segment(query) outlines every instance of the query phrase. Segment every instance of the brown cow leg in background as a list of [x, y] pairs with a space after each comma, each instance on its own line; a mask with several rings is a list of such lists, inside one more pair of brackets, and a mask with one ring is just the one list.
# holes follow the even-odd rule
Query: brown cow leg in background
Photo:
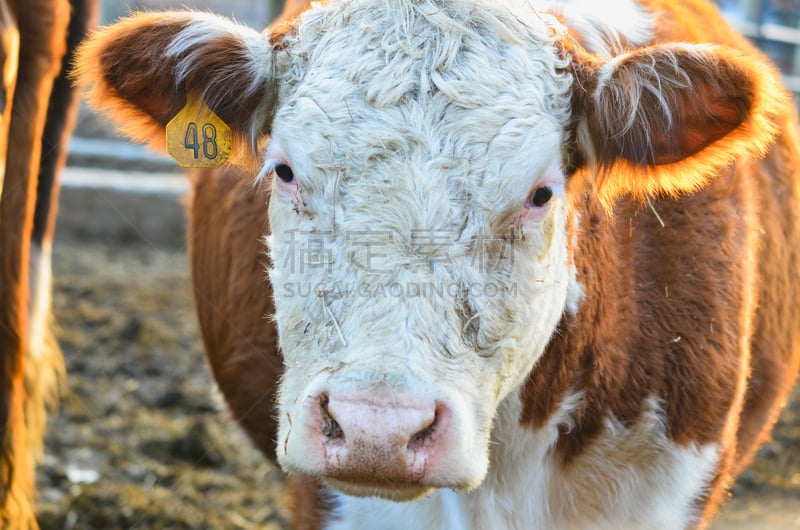
[[[9, 254], [6, 248], [7, 238], [2, 238], [0, 250], [0, 319], [0, 387], [0, 520], [9, 518], [3, 507], [11, 481], [12, 469], [11, 455], [16, 444], [13, 437], [16, 433], [9, 424], [9, 420], [14, 417], [19, 417], [21, 406], [19, 399], [19, 382], [14, 371], [15, 358], [21, 355], [21, 345], [15, 332], [21, 326], [24, 315], [18, 299], [21, 294], [16, 291], [20, 286], [11, 284], [8, 280], [11, 267], [20, 265], [12, 262], [14, 256]], [[2, 60], [2, 93], [0, 99], [2, 106], [2, 122], [0, 122], [0, 192], [0, 231], [4, 232], [11, 228], [3, 211], [8, 200], [7, 190], [17, 184], [13, 182], [6, 183], [6, 157], [13, 100], [16, 82], [19, 48], [19, 35], [12, 7], [6, 1], [0, 1], [0, 60]]]
[[16, 82], [19, 48], [19, 34], [12, 8], [7, 1], [0, 1], [0, 71], [2, 84], [0, 91], [0, 193], [2, 193], [5, 171], [5, 163], [8, 141], [8, 131], [11, 119], [12, 104]]
[[47, 407], [57, 401], [58, 381], [63, 378], [63, 360], [55, 338], [50, 331], [52, 286], [51, 265], [52, 240], [55, 226], [59, 192], [59, 175], [65, 164], [69, 138], [74, 127], [77, 115], [79, 96], [78, 91], [68, 76], [76, 47], [96, 22], [98, 12], [96, 0], [70, 0], [72, 14], [69, 22], [67, 38], [67, 50], [62, 61], [60, 74], [55, 80], [50, 97], [42, 143], [42, 148], [32, 232], [30, 264], [30, 314], [28, 355], [25, 366], [25, 384], [27, 397], [25, 416], [29, 431], [30, 445], [37, 458], [41, 458], [42, 440], [45, 427]]
[[54, 228], [59, 185], [59, 174], [65, 164], [69, 137], [74, 127], [78, 108], [79, 94], [73, 82], [68, 76], [77, 46], [97, 22], [98, 10], [97, 0], [70, 0], [71, 13], [66, 42], [67, 48], [61, 64], [60, 74], [54, 81], [49, 103], [44, 133], [42, 139], [42, 149], [32, 238], [34, 242], [39, 244], [50, 239]]
[[59, 72], [66, 47], [66, 32], [70, 9], [67, 0], [26, 0], [15, 5], [11, 10], [16, 16], [20, 38], [18, 72], [8, 135], [5, 178], [0, 209], [0, 305], [2, 311], [0, 318], [0, 383], [0, 428], [1, 442], [0, 475], [4, 488], [0, 500], [0, 516], [11, 529], [35, 526], [32, 504], [34, 478], [33, 455], [29, 448], [29, 437], [23, 412], [25, 400], [23, 376], [25, 368], [25, 354], [28, 349], [29, 273], [30, 246], [41, 152], [41, 143], [53, 81]]

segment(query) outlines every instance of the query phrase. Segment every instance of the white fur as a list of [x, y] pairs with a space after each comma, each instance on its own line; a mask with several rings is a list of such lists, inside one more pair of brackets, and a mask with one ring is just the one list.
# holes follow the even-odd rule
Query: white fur
[[635, 0], [607, 0], [602, 2], [594, 0], [568, 0], [564, 2], [553, 3], [548, 6], [552, 11], [559, 12], [564, 16], [568, 26], [580, 34], [581, 42], [586, 49], [604, 58], [609, 59], [617, 55], [627, 47], [645, 45], [651, 41], [654, 33], [655, 15], [642, 6]]
[[[452, 438], [445, 462], [432, 471], [431, 480], [464, 490], [478, 486], [487, 468], [489, 434], [498, 403], [524, 378], [543, 351], [565, 307], [569, 278], [563, 174], [551, 170], [558, 163], [569, 108], [568, 79], [553, 42], [552, 20], [532, 13], [512, 15], [505, 6], [483, 3], [478, 11], [471, 2], [436, 3], [387, 1], [384, 9], [367, 9], [361, 0], [321, 6], [302, 17], [297, 36], [289, 37], [288, 71], [281, 84], [281, 103], [276, 112], [272, 136], [291, 163], [303, 200], [275, 185], [270, 206], [272, 271], [279, 336], [287, 367], [280, 393], [279, 459], [288, 471], [317, 473], [323, 463], [305, 438], [315, 400], [321, 392], [344, 393], [366, 390], [415, 394], [452, 408]], [[535, 217], [524, 214], [527, 194], [544, 180], [554, 189], [554, 198]], [[425, 284], [445, 288], [428, 296], [383, 296], [383, 285], [406, 287]], [[428, 257], [415, 250], [419, 237], [444, 230], [447, 242]], [[322, 248], [318, 267], [297, 261], [311, 247]], [[486, 286], [505, 286], [509, 292], [495, 293]], [[448, 287], [471, 286], [462, 293]]]
[[[570, 414], [580, 401], [580, 394], [570, 394], [562, 403], [559, 409], [542, 429], [533, 431], [519, 425], [520, 403], [516, 395], [508, 398], [500, 408], [494, 435], [495, 443], [489, 475], [478, 489], [467, 494], [438, 490], [425, 499], [409, 503], [394, 503], [378, 499], [358, 499], [339, 495], [336, 500], [338, 508], [325, 530], [355, 530], [377, 528], [392, 530], [418, 528], [457, 529], [463, 520], [469, 520], [468, 528], [474, 530], [514, 529], [527, 530], [575, 530], [676, 529], [689, 527], [696, 517], [693, 502], [700, 497], [717, 464], [718, 448], [714, 445], [681, 447], [670, 441], [664, 433], [663, 415], [656, 400], [652, 398], [640, 422], [628, 429], [612, 418], [607, 418], [604, 433], [566, 468], [562, 468], [550, 452], [558, 437], [558, 426], [569, 428]], [[452, 516], [450, 506], [460, 506], [463, 514]], [[459, 496], [458, 501], [442, 499], [452, 495]]]
[[30, 271], [29, 278], [31, 295], [30, 299], [29, 342], [28, 354], [36, 358], [45, 351], [45, 340], [48, 321], [50, 314], [52, 286], [52, 271], [51, 266], [52, 244], [48, 239], [42, 247], [35, 243], [31, 244]]
[[[260, 33], [248, 27], [236, 23], [229, 19], [217, 16], [210, 13], [194, 12], [191, 23], [184, 30], [177, 34], [166, 51], [166, 56], [180, 56], [186, 54], [190, 54], [203, 43], [228, 36], [234, 36], [244, 44], [250, 55], [248, 63], [252, 68], [251, 72], [241, 73], [253, 81], [252, 91], [261, 88], [263, 81], [270, 78], [272, 74], [271, 67], [272, 47], [268, 40]], [[187, 77], [186, 69], [192, 66], [192, 61], [183, 61], [176, 72], [176, 79], [181, 80]]]
[[469, 526], [467, 519], [467, 512], [465, 508], [464, 496], [450, 489], [441, 489], [436, 492], [441, 502], [443, 515], [442, 519], [445, 526], [450, 530], [468, 530]]

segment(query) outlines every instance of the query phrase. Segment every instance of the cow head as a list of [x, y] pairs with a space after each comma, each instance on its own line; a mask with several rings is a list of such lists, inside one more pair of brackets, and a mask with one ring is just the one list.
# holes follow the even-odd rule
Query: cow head
[[260, 177], [272, 179], [268, 244], [279, 334], [286, 367], [280, 390], [278, 456], [285, 470], [319, 476], [346, 493], [412, 499], [435, 487], [474, 489], [486, 475], [493, 419], [501, 400], [522, 382], [542, 354], [565, 309], [576, 310], [581, 295], [570, 256], [571, 178], [580, 167], [609, 209], [618, 195], [678, 194], [696, 190], [733, 158], [763, 153], [774, 132], [771, 120], [785, 102], [773, 76], [736, 52], [705, 46], [659, 45], [603, 60], [584, 51], [552, 16], [496, 3], [455, 0], [351, 0], [316, 6], [285, 32], [262, 34], [210, 15], [175, 12], [136, 15], [98, 33], [82, 49], [77, 74], [92, 85], [91, 100], [134, 138], [162, 147], [165, 125], [185, 104], [187, 90], [197, 91], [236, 134], [240, 160], [256, 160]]

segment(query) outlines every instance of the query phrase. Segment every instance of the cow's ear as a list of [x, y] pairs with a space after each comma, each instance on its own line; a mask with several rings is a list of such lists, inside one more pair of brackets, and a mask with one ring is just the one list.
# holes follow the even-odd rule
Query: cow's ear
[[617, 196], [628, 194], [641, 198], [648, 195], [674, 195], [699, 189], [708, 183], [717, 171], [739, 159], [763, 155], [775, 137], [779, 124], [788, 117], [789, 100], [775, 73], [759, 58], [728, 49], [703, 45], [673, 44], [641, 49], [603, 63], [584, 56], [577, 60], [574, 111], [579, 159], [587, 165], [595, 179], [601, 197], [608, 205]]
[[231, 129], [234, 135], [234, 150], [243, 156], [254, 149], [259, 139], [268, 132], [276, 98], [273, 45], [265, 35], [221, 17], [203, 13], [181, 12], [138, 13], [95, 32], [81, 45], [75, 63], [74, 76], [78, 82], [88, 86], [88, 100], [91, 106], [107, 114], [122, 131], [133, 139], [161, 150], [165, 149], [165, 125], [187, 105], [187, 91], [199, 94], [205, 102]]

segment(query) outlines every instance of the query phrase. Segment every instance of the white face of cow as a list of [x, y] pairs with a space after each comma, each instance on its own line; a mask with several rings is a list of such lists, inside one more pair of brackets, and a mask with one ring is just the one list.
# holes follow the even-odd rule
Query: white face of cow
[[355, 3], [309, 16], [289, 44], [292, 64], [284, 81], [267, 156], [275, 174], [270, 209], [272, 270], [280, 342], [287, 365], [280, 396], [279, 460], [288, 470], [332, 477], [344, 491], [401, 498], [417, 495], [433, 486], [474, 488], [486, 473], [492, 420], [499, 401], [521, 382], [543, 350], [564, 308], [569, 277], [561, 143], [568, 114], [568, 79], [557, 71], [559, 64], [551, 36], [535, 16], [523, 26], [502, 9], [471, 14], [467, 7], [444, 9], [420, 1], [400, 16], [396, 10], [364, 11]]
[[315, 475], [350, 493], [408, 500], [434, 487], [475, 488], [487, 471], [492, 420], [500, 401], [526, 377], [551, 336], [565, 305], [572, 276], [567, 233], [568, 203], [561, 159], [595, 169], [593, 186], [609, 209], [619, 195], [677, 194], [698, 189], [720, 168], [745, 156], [764, 153], [786, 108], [777, 77], [741, 52], [702, 45], [662, 44], [606, 58], [587, 52], [548, 14], [487, 0], [335, 0], [306, 13], [289, 35], [269, 37], [209, 14], [178, 12], [138, 14], [97, 33], [79, 52], [77, 77], [93, 86], [89, 99], [134, 138], [163, 146], [165, 125], [186, 105], [187, 88], [197, 91], [231, 127], [243, 151], [260, 144], [264, 130], [272, 133], [262, 174], [274, 175], [268, 240], [278, 328], [286, 367], [280, 394], [279, 460], [288, 471]]

